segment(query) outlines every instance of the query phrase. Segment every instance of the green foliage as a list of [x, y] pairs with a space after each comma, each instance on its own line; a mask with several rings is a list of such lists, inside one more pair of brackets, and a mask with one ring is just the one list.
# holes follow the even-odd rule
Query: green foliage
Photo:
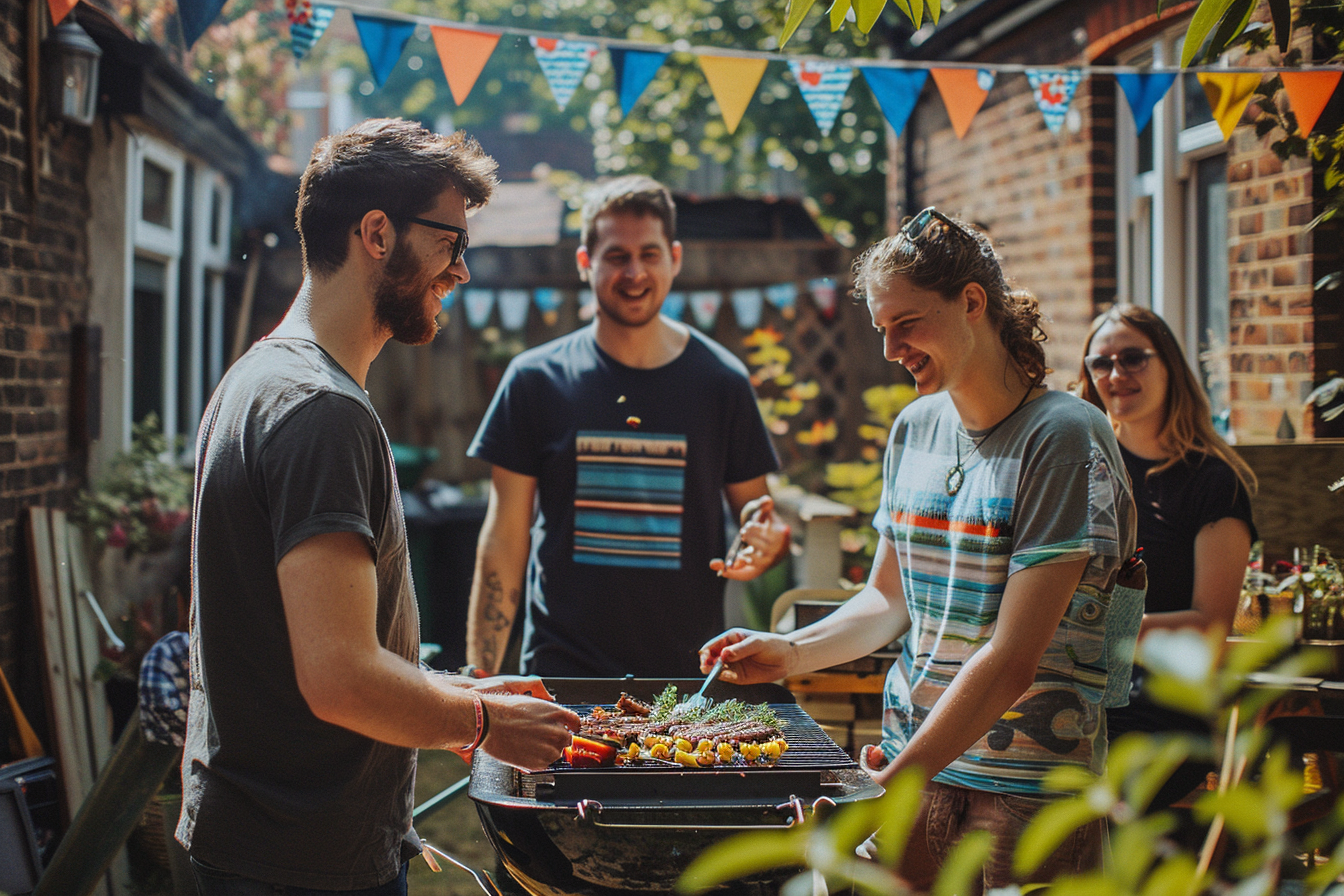
[[[1329, 859], [1307, 875], [1303, 896], [1319, 896], [1344, 870], [1344, 804], [1338, 804], [1320, 823], [1290, 832], [1290, 812], [1304, 800], [1304, 776], [1285, 745], [1271, 742], [1267, 730], [1257, 724], [1254, 695], [1282, 696], [1270, 683], [1310, 668], [1320, 659], [1293, 651], [1293, 620], [1273, 620], [1252, 639], [1230, 646], [1221, 665], [1212, 643], [1191, 631], [1179, 640], [1144, 644], [1141, 658], [1154, 679], [1177, 679], [1183, 687], [1208, 687], [1216, 698], [1204, 705], [1208, 735], [1126, 735], [1112, 744], [1105, 772], [1100, 777], [1078, 767], [1059, 767], [1047, 777], [1045, 788], [1064, 795], [1035, 816], [1020, 840], [1013, 865], [1020, 875], [1038, 867], [1077, 827], [1107, 818], [1115, 862], [1087, 874], [1061, 876], [1046, 886], [1022, 886], [1020, 894], [1040, 891], [1059, 896], [1269, 896], [1277, 887], [1282, 859], [1305, 848], [1319, 850]], [[908, 769], [891, 782], [881, 798], [845, 805], [829, 815], [780, 832], [755, 832], [723, 841], [697, 858], [677, 885], [682, 893], [696, 893], [743, 876], [779, 868], [802, 867], [821, 872], [834, 887], [850, 885], [859, 893], [902, 894], [910, 891], [895, 874], [921, 799], [919, 775]], [[1181, 762], [1189, 756], [1225, 757], [1218, 789], [1204, 793], [1195, 803], [1193, 816], [1208, 832], [1203, 848], [1186, 848], [1171, 837], [1177, 823], [1171, 811], [1149, 809], [1154, 794]], [[989, 840], [980, 832], [967, 836], [942, 868], [934, 893], [966, 892], [989, 854]], [[855, 850], [873, 830], [877, 832], [863, 852], [876, 860], [855, 860]], [[1225, 851], [1220, 861], [1207, 861], [1220, 837]], [[1160, 661], [1175, 649], [1184, 653], [1185, 662]], [[1247, 675], [1258, 672], [1256, 688], [1247, 688]]]
[[189, 515], [192, 496], [192, 473], [174, 462], [175, 448], [162, 433], [157, 416], [151, 413], [140, 423], [133, 426], [131, 447], [114, 458], [105, 474], [92, 490], [83, 492], [77, 497], [71, 519], [98, 544], [140, 553], [149, 553], [168, 548], [174, 531]]
[[[828, 8], [827, 19], [832, 31], [840, 31], [845, 21], [851, 21], [862, 34], [868, 34], [880, 18], [888, 0], [835, 0]], [[892, 4], [909, 20], [916, 30], [922, 26], [926, 3], [930, 20], [936, 24], [941, 14], [941, 0], [892, 0]], [[789, 42], [815, 4], [815, 0], [788, 0], [786, 16], [779, 40], [781, 48]]]

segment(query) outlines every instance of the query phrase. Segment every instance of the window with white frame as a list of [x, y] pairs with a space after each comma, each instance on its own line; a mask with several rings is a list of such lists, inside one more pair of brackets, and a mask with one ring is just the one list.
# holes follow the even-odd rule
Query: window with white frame
[[[1153, 111], [1152, 118], [1142, 132], [1136, 132], [1132, 115], [1117, 114], [1119, 298], [1152, 308], [1167, 321], [1203, 380], [1216, 416], [1227, 410], [1225, 367], [1229, 308], [1226, 148], [1219, 126], [1213, 119], [1201, 86], [1193, 75], [1181, 74]], [[1121, 63], [1155, 69], [1176, 69], [1187, 25], [1182, 24], [1122, 56]], [[1127, 109], [1127, 100], [1117, 95], [1118, 108]]]
[[159, 416], [165, 435], [182, 438], [188, 452], [208, 395], [223, 373], [225, 277], [229, 254], [232, 192], [228, 180], [210, 167], [187, 159], [178, 149], [143, 134], [130, 142], [128, 208], [131, 225], [129, 288], [126, 293], [124, 349], [128, 361], [123, 382], [124, 432], [151, 412]]

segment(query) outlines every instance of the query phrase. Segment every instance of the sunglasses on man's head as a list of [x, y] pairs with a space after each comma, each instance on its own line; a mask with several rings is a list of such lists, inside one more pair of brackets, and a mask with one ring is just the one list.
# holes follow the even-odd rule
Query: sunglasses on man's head
[[1122, 375], [1132, 375], [1140, 373], [1147, 367], [1150, 358], [1157, 354], [1154, 349], [1131, 347], [1110, 355], [1094, 354], [1085, 356], [1084, 365], [1091, 376], [1095, 379], [1110, 375], [1113, 369], [1118, 369]]
[[468, 231], [464, 228], [419, 217], [411, 217], [408, 222], [456, 234], [457, 238], [454, 242], [451, 255], [450, 266], [458, 263], [462, 258], [468, 246]]
[[969, 240], [975, 240], [963, 227], [931, 206], [924, 209], [913, 217], [901, 228], [900, 233], [913, 243], [924, 241], [932, 243], [939, 241], [949, 232], [954, 232]]

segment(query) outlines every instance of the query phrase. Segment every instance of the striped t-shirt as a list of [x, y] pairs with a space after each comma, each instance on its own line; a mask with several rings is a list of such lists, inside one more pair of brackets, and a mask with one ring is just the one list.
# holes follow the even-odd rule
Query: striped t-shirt
[[[1101, 411], [1070, 394], [1049, 392], [1024, 405], [986, 438], [984, 432], [966, 433], [947, 393], [920, 398], [904, 410], [893, 427], [885, 459], [882, 501], [873, 525], [895, 547], [911, 625], [886, 683], [883, 750], [892, 757], [907, 743], [966, 661], [992, 638], [1007, 578], [1018, 570], [1042, 564], [1090, 558], [1080, 584], [1039, 665], [1034, 684], [976, 744], [934, 778], [940, 782], [984, 791], [1040, 793], [1042, 777], [1056, 765], [1077, 764], [1099, 773], [1105, 764], [1106, 738], [1102, 700], [1108, 678], [1103, 645], [1114, 573], [1134, 547], [1134, 510], [1125, 471], [1112, 430]], [[947, 473], [957, 462], [957, 439], [966, 479], [953, 497], [947, 494]]]

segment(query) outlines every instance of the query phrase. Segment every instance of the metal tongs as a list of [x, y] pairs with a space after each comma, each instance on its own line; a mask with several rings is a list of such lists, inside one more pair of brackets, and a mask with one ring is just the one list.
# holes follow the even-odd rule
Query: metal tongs
[[432, 872], [441, 872], [441, 868], [435, 860], [435, 855], [470, 874], [483, 891], [490, 896], [502, 896], [501, 892], [487, 871], [477, 872], [455, 857], [433, 846], [426, 841], [421, 840], [422, 850], [422, 855]]

